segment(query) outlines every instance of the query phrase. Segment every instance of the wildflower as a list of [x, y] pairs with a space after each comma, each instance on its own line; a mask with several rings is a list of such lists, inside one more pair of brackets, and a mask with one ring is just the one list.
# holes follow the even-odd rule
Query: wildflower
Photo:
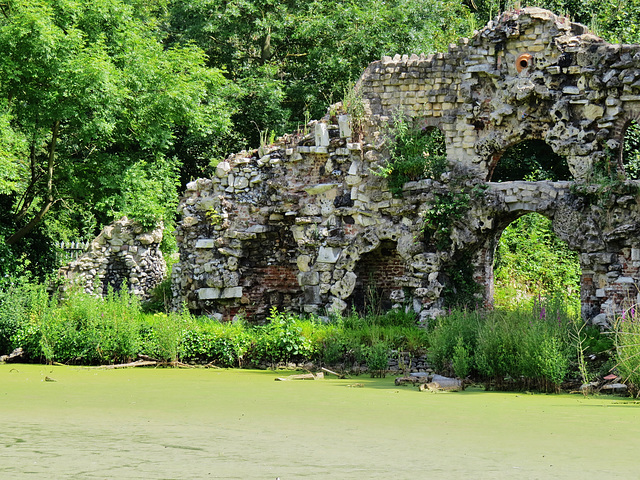
[[540, 319], [545, 319], [546, 317], [546, 311], [544, 306], [542, 306], [540, 312]]

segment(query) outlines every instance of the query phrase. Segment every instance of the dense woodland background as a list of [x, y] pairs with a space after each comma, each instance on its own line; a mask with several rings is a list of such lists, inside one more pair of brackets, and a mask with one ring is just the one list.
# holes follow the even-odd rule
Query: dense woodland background
[[212, 163], [241, 148], [258, 147], [261, 135], [268, 138], [296, 129], [311, 119], [323, 117], [328, 105], [340, 101], [366, 65], [384, 55], [444, 51], [449, 43], [462, 36], [470, 36], [504, 9], [535, 4], [585, 24], [609, 42], [640, 42], [640, 0], [560, 0], [516, 2], [489, 0], [295, 0], [90, 0], [0, 0], [0, 276], [6, 278], [27, 272], [40, 279], [56, 269], [55, 243], [62, 240], [92, 239], [104, 225], [125, 214], [150, 226], [162, 220], [166, 226], [165, 252], [172, 252], [172, 229], [179, 192], [189, 180], [209, 174]]

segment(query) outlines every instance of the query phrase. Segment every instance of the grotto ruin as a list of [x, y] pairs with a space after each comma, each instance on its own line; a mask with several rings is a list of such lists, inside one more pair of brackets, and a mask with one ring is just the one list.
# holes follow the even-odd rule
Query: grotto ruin
[[[492, 304], [494, 254], [497, 242], [505, 226], [526, 213], [537, 212], [551, 219], [555, 233], [580, 255], [582, 313], [586, 319], [601, 323], [630, 301], [636, 302], [640, 275], [640, 212], [637, 182], [625, 179], [621, 153], [625, 129], [640, 116], [640, 45], [610, 45], [580, 25], [536, 7], [505, 12], [469, 39], [461, 39], [444, 54], [385, 57], [369, 65], [355, 87], [364, 114], [335, 107], [335, 113], [256, 151], [237, 153], [217, 165], [214, 177], [190, 182], [180, 202], [177, 232], [181, 260], [173, 267], [172, 284], [174, 307], [186, 304], [192, 311], [228, 319], [240, 314], [260, 322], [272, 306], [321, 315], [366, 306], [370, 296], [382, 305], [414, 309], [424, 321], [442, 311], [444, 292], [455, 291], [456, 272], [463, 272], [482, 287], [477, 295], [478, 303]], [[437, 128], [444, 134], [448, 167], [444, 173], [404, 184], [401, 199], [391, 194], [386, 179], [373, 173], [389, 161], [390, 123], [399, 114], [427, 129]], [[505, 150], [526, 140], [543, 142], [566, 159], [571, 178], [564, 181], [491, 181]], [[424, 228], [426, 218], [434, 219], [437, 228]], [[454, 215], [438, 214], [447, 207]]]
[[[415, 309], [423, 321], [440, 312], [445, 288], [454, 289], [452, 271], [465, 269], [482, 288], [478, 300], [491, 305], [495, 246], [504, 228], [524, 213], [537, 212], [551, 219], [555, 233], [580, 255], [582, 312], [584, 317], [601, 323], [629, 300], [635, 302], [640, 278], [640, 214], [637, 182], [625, 179], [620, 153], [626, 126], [640, 116], [640, 45], [610, 45], [580, 25], [536, 7], [503, 13], [470, 39], [461, 39], [444, 54], [385, 57], [369, 66], [355, 86], [365, 111], [358, 119], [347, 112], [308, 124], [311, 131], [285, 136], [277, 144], [233, 155], [218, 165], [214, 177], [190, 182], [179, 206], [180, 220], [177, 231], [181, 260], [173, 269], [172, 287], [176, 306], [185, 301], [191, 310], [229, 319], [238, 314], [260, 320], [272, 305], [307, 313], [342, 312], [365, 301], [372, 290], [381, 303]], [[394, 198], [385, 179], [372, 173], [389, 160], [389, 124], [398, 112], [427, 128], [437, 128], [444, 134], [448, 167], [444, 174], [404, 184], [402, 198]], [[492, 174], [505, 150], [525, 140], [541, 140], [566, 159], [572, 178], [567, 181], [524, 181], [492, 182]], [[444, 204], [460, 207], [439, 232], [424, 230], [424, 218]], [[598, 171], [614, 172], [618, 180], [605, 189]]]

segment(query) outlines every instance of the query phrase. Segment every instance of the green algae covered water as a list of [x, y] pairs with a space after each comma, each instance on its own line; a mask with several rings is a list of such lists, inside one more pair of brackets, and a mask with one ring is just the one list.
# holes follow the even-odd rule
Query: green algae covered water
[[274, 382], [274, 378], [289, 373], [240, 370], [208, 370], [148, 369], [106, 370], [35, 365], [0, 365], [0, 478], [147, 479], [302, 479], [539, 478], [640, 478], [640, 405], [623, 398], [485, 392], [479, 389], [456, 393], [423, 393], [412, 387], [394, 387], [393, 378], [375, 379], [363, 377], [309, 381]]

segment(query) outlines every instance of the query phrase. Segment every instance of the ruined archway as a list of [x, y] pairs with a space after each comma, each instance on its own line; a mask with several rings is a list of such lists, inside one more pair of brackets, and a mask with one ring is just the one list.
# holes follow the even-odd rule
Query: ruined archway
[[544, 140], [530, 139], [518, 143], [506, 149], [499, 157], [494, 166], [490, 180], [497, 182], [522, 180], [531, 181], [562, 181], [571, 180], [571, 174], [566, 157], [558, 154]]
[[[610, 45], [577, 24], [537, 7], [503, 13], [470, 39], [462, 39], [446, 52], [427, 56], [395, 55], [370, 64], [356, 85], [362, 104], [357, 138], [352, 135], [350, 113], [334, 106], [337, 113], [307, 126], [311, 130], [284, 137], [273, 145], [234, 154], [218, 165], [215, 177], [190, 183], [178, 209], [182, 217], [177, 228], [181, 260], [174, 270], [175, 303], [227, 316], [251, 303], [275, 304], [304, 313], [344, 312], [370, 277], [368, 271], [383, 258], [374, 253], [386, 239], [395, 242], [393, 257], [404, 273], [385, 277], [391, 287], [406, 294], [406, 301], [423, 320], [442, 312], [444, 295], [451, 290], [451, 280], [460, 272], [485, 287], [477, 295], [479, 305], [491, 300], [494, 249], [502, 229], [524, 213], [537, 212], [551, 219], [554, 232], [580, 254], [582, 311], [587, 320], [614, 314], [635, 283], [640, 283], [640, 183], [619, 179], [613, 154], [620, 146], [621, 126], [640, 111], [640, 45]], [[423, 171], [400, 183], [393, 192], [381, 171], [389, 171], [395, 136], [388, 129], [397, 115], [425, 127], [439, 127], [446, 145], [445, 170], [428, 175]], [[529, 144], [561, 156], [540, 169], [554, 175], [493, 175], [510, 148], [519, 150]], [[276, 271], [297, 294], [275, 298], [259, 294], [267, 279], [257, 266]], [[264, 232], [286, 232], [290, 239], [279, 255], [259, 240]], [[229, 280], [221, 287], [208, 287], [203, 265], [208, 265]], [[211, 214], [218, 211], [225, 219], [211, 226]], [[243, 259], [239, 268], [228, 257]]]
[[399, 287], [399, 279], [405, 275], [406, 263], [398, 254], [396, 242], [389, 240], [383, 240], [375, 250], [362, 254], [356, 263], [353, 272], [356, 276], [355, 286], [352, 293], [347, 300], [348, 309], [354, 309], [360, 313], [381, 313], [390, 309], [404, 296]]
[[580, 289], [580, 266], [578, 253], [571, 250], [553, 231], [551, 219], [533, 212], [522, 215], [508, 225], [500, 234], [494, 259], [494, 306], [506, 306], [541, 295], [546, 296], [557, 296], [564, 300], [579, 299]]

